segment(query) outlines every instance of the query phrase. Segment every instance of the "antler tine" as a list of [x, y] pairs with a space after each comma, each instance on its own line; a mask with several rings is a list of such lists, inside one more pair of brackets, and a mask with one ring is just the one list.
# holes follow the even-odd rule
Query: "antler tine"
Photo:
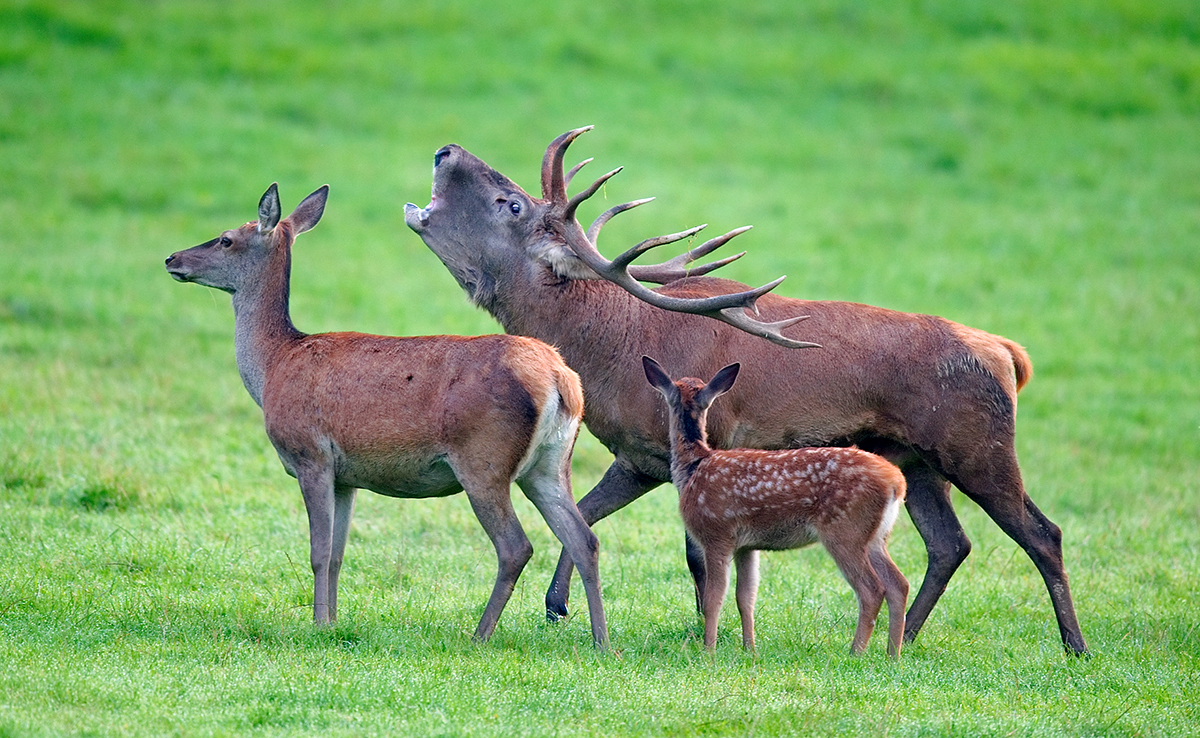
[[577, 172], [595, 159], [590, 157], [583, 160], [570, 169], [565, 176], [564, 186], [568, 186]]
[[[820, 347], [818, 344], [793, 340], [782, 335], [781, 330], [806, 318], [802, 316], [775, 322], [759, 322], [746, 315], [748, 309], [758, 314], [756, 301], [783, 281], [783, 277], [756, 289], [704, 298], [683, 298], [662, 294], [648, 288], [629, 272], [630, 262], [644, 252], [659, 245], [691, 237], [704, 226], [643, 241], [613, 261], [606, 260], [595, 247], [595, 240], [604, 224], [617, 214], [650, 200], [635, 201], [612, 207], [596, 219], [586, 234], [575, 219], [576, 209], [622, 169], [616, 169], [600, 177], [588, 188], [568, 200], [565, 186], [582, 165], [577, 166], [564, 176], [563, 165], [566, 150], [574, 139], [593, 127], [588, 126], [563, 133], [546, 149], [541, 173], [543, 198], [562, 206], [566, 242], [578, 258], [599, 276], [615, 283], [641, 300], [661, 309], [708, 316], [788, 348]], [[681, 257], [684, 265], [718, 247], [746, 229], [739, 229], [712, 240], [665, 264], [672, 265]], [[701, 268], [710, 271], [738, 257], [734, 257]]]
[[687, 254], [681, 255], [661, 264], [640, 266], [634, 265], [630, 267], [630, 274], [640, 281], [650, 282], [658, 284], [666, 284], [685, 277], [696, 277], [706, 275], [745, 256], [747, 252], [743, 251], [736, 254], [692, 268], [686, 266], [691, 260], [685, 258]]
[[603, 175], [594, 182], [586, 189], [578, 193], [570, 199], [565, 208], [563, 216], [565, 220], [570, 221], [574, 219], [576, 210], [579, 205], [593, 195], [610, 179], [621, 171], [624, 167], [619, 167]]
[[625, 211], [653, 201], [655, 199], [651, 197], [624, 203], [613, 207], [606, 211], [596, 218], [586, 232], [587, 239], [592, 243], [596, 242], [600, 229], [613, 217], [618, 214]]
[[822, 348], [820, 344], [792, 340], [781, 335], [781, 330], [807, 319], [812, 316], [805, 315], [774, 322], [767, 323], [756, 321], [747, 317], [743, 311], [722, 311], [723, 317], [719, 319], [743, 331], [762, 337], [787, 348]]
[[[756, 289], [737, 293], [700, 298], [683, 298], [662, 294], [648, 288], [631, 276], [626, 265], [611, 262], [604, 258], [577, 225], [567, 229], [568, 244], [577, 257], [601, 277], [618, 285], [639, 299], [656, 307], [672, 311], [702, 315], [716, 319], [785, 347], [794, 348], [818, 347], [818, 344], [793, 340], [782, 335], [780, 330], [799, 321], [795, 318], [774, 323], [766, 323], [755, 320], [744, 314], [746, 309], [757, 311], [756, 300], [783, 282], [783, 277]], [[640, 245], [630, 251], [654, 247]], [[626, 252], [620, 259], [625, 259], [630, 252]]]
[[585, 126], [564, 133], [551, 142], [546, 151], [544, 156], [541, 174], [542, 197], [557, 203], [566, 203], [566, 184], [563, 172], [563, 162], [567, 148], [574, 139], [593, 128], [593, 126]]
[[662, 284], [689, 276], [701, 276], [707, 274], [740, 258], [745, 255], [746, 251], [689, 269], [690, 264], [722, 246], [733, 238], [751, 229], [752, 226], [744, 226], [711, 239], [696, 247], [667, 261], [652, 265], [634, 265], [629, 268], [630, 274], [640, 281], [648, 281]]
[[703, 224], [677, 233], [663, 235], [653, 238], [644, 240], [611, 261], [613, 267], [628, 271], [629, 266], [634, 259], [653, 248], [670, 243], [676, 242], [691, 237], [708, 226]]

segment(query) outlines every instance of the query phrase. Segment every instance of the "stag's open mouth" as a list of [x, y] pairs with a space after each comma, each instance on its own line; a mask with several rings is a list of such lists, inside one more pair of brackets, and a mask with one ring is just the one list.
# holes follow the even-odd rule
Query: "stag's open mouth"
[[429, 223], [430, 214], [435, 204], [431, 201], [430, 205], [425, 208], [421, 208], [411, 202], [406, 204], [404, 209], [405, 213], [405, 223], [413, 230], [419, 232], [426, 228]]

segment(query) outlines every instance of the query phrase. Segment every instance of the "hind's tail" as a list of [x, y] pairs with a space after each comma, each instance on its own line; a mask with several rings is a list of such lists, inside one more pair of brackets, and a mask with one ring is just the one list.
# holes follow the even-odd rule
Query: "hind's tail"
[[580, 380], [576, 372], [567, 367], [564, 363], [555, 374], [555, 382], [556, 388], [562, 400], [562, 411], [577, 420], [582, 420], [584, 408], [584, 400]]

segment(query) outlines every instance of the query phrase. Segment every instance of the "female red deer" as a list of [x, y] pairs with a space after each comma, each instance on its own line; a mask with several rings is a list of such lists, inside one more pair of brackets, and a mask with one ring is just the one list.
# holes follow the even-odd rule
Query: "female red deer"
[[[854, 303], [791, 299], [764, 292], [774, 285], [729, 296], [746, 285], [702, 276], [713, 267], [687, 268], [690, 263], [744, 230], [732, 231], [664, 264], [642, 267], [629, 265], [645, 249], [692, 235], [697, 229], [646, 241], [609, 262], [600, 255], [595, 244], [601, 226], [614, 215], [646, 200], [609, 208], [584, 232], [574, 213], [615, 171], [570, 198], [563, 163], [568, 145], [588, 128], [565, 132], [548, 147], [542, 165], [542, 198], [534, 197], [458, 145], [447, 145], [435, 153], [431, 202], [427, 207], [405, 206], [406, 222], [444, 263], [475, 304], [489, 311], [509, 333], [534, 337], [556, 346], [582, 380], [585, 400], [584, 423], [616, 457], [599, 484], [579, 501], [580, 512], [591, 525], [670, 479], [667, 420], [640, 371], [639, 356], [653, 353], [674, 376], [711, 376], [721, 367], [739, 360], [747, 367], [735, 389], [709, 416], [709, 440], [715, 447], [773, 449], [854, 444], [890, 459], [905, 473], [908, 489], [906, 507], [927, 548], [927, 572], [906, 617], [906, 638], [916, 635], [971, 547], [950, 503], [951, 483], [974, 501], [1031, 557], [1046, 583], [1066, 648], [1084, 654], [1086, 645], [1075, 614], [1063, 560], [1060, 529], [1045, 517], [1025, 492], [1014, 446], [1017, 392], [1030, 379], [1032, 368], [1026, 351], [1010, 340], [933, 316], [903, 313]], [[571, 559], [564, 554], [546, 598], [549, 617], [566, 614]], [[688, 558], [700, 603], [705, 571], [699, 550], [689, 543]], [[675, 310], [690, 310], [733, 324], [727, 325]], [[815, 344], [822, 349], [794, 350], [783, 347]], [[664, 283], [654, 291], [638, 280]], [[753, 307], [763, 323], [742, 308]], [[788, 329], [802, 315], [810, 319]]]
[[389, 337], [350, 333], [303, 334], [292, 326], [288, 308], [292, 243], [296, 236], [316, 226], [323, 213], [329, 188], [318, 188], [283, 221], [275, 183], [260, 199], [258, 219], [166, 259], [167, 271], [177, 280], [217, 288], [232, 294], [237, 364], [247, 391], [264, 412], [266, 432], [288, 473], [299, 481], [309, 519], [311, 564], [314, 575], [314, 621], [320, 625], [337, 619], [337, 585], [357, 488], [399, 498], [441, 497], [464, 491], [496, 550], [499, 564], [495, 584], [474, 636], [488, 640], [533, 549], [511, 505], [510, 485], [515, 481], [540, 512], [581, 574], [588, 599], [593, 638], [598, 647], [607, 647], [608, 633], [600, 597], [597, 541], [571, 499], [570, 460], [582, 413], [582, 396], [578, 377], [552, 348], [534, 339], [507, 336], [459, 337], [455, 336]]
[[888, 655], [898, 658], [902, 644], [908, 583], [887, 553], [886, 542], [905, 496], [905, 479], [899, 469], [881, 457], [853, 448], [810, 448], [783, 450], [714, 450], [706, 443], [705, 422], [710, 405], [733, 386], [741, 366], [735, 363], [720, 370], [708, 384], [692, 377], [673, 381], [652, 358], [641, 357], [647, 380], [665, 398], [669, 415], [672, 481], [680, 493], [679, 507], [687, 532], [703, 549], [707, 581], [702, 604], [705, 647], [715, 647], [719, 614], [727, 590], [730, 559], [736, 562], [737, 577], [736, 598], [741, 620], [744, 649], [755, 650], [754, 610], [758, 584], [758, 551], [802, 548], [820, 540], [857, 596], [859, 616], [851, 652], [864, 652], [885, 597], [889, 610]]

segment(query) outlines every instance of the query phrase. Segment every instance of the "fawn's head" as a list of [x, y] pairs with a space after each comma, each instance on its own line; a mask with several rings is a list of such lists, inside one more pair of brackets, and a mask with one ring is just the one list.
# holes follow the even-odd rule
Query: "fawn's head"
[[273, 183], [261, 197], [258, 208], [258, 220], [247, 223], [239, 228], [226, 231], [214, 239], [186, 250], [174, 253], [166, 259], [166, 270], [178, 281], [196, 283], [234, 294], [247, 285], [261, 281], [274, 253], [289, 248], [297, 235], [313, 228], [322, 216], [328, 193], [328, 185], [323, 186], [305, 198], [287, 218], [282, 220], [277, 185]]
[[666, 400], [669, 410], [672, 441], [693, 442], [706, 442], [705, 425], [707, 411], [715, 399], [732, 388], [740, 369], [739, 362], [729, 365], [720, 370], [707, 384], [697, 378], [687, 377], [673, 381], [657, 362], [648, 356], [643, 356], [642, 361], [647, 380]]

